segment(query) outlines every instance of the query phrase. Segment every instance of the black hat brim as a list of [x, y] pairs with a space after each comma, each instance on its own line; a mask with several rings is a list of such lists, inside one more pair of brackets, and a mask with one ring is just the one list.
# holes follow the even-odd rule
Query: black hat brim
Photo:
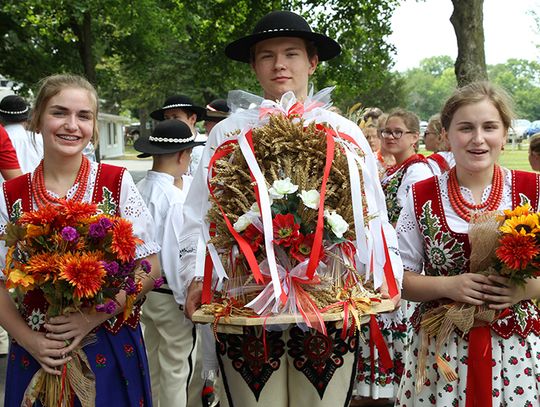
[[158, 144], [150, 142], [147, 138], [138, 138], [134, 144], [134, 149], [142, 153], [136, 156], [139, 158], [144, 158], [149, 157], [154, 155], [158, 155], [169, 154], [182, 151], [191, 148], [205, 144], [205, 142], [196, 141], [192, 141], [187, 143], [168, 143]]
[[0, 118], [5, 122], [9, 124], [10, 123], [17, 123], [22, 122], [28, 120], [29, 115], [28, 111], [24, 113], [18, 114], [8, 114], [0, 113]]
[[341, 46], [334, 40], [322, 34], [307, 31], [295, 30], [277, 30], [252, 34], [234, 41], [225, 47], [225, 53], [227, 57], [234, 60], [247, 63], [251, 63], [250, 56], [250, 50], [255, 44], [264, 40], [279, 37], [292, 37], [301, 38], [313, 42], [317, 49], [317, 54], [320, 61], [324, 61], [329, 60], [337, 56], [341, 53]]
[[[190, 106], [182, 107], [177, 107], [180, 109], [191, 111], [196, 114], [196, 122], [198, 122], [204, 120], [204, 116], [206, 112], [206, 109], [202, 107], [194, 105]], [[154, 119], [154, 120], [161, 121], [165, 120], [164, 113], [165, 110], [168, 110], [173, 108], [166, 109], [160, 108], [150, 113], [150, 117]]]

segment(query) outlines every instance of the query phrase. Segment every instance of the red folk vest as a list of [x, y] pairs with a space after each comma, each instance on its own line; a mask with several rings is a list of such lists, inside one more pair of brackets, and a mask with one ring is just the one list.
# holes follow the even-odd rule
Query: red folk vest
[[[415, 213], [418, 224], [423, 236], [423, 247], [425, 255], [424, 270], [426, 275], [440, 275], [444, 276], [460, 274], [469, 271], [469, 260], [471, 249], [467, 233], [457, 233], [451, 230], [447, 224], [440, 193], [439, 184], [435, 176], [417, 183], [413, 185], [412, 190], [415, 206]], [[490, 325], [491, 329], [505, 339], [515, 334], [525, 338], [531, 331], [540, 336], [540, 319], [539, 310], [529, 299], [519, 303], [510, 308], [506, 316], [495, 321]], [[512, 207], [520, 206], [524, 198], [529, 200], [532, 208], [538, 210], [538, 196], [540, 189], [540, 176], [536, 174], [522, 171], [511, 171], [512, 177]], [[419, 330], [421, 318], [427, 311], [451, 300], [440, 299], [419, 304], [411, 319], [415, 330]]]

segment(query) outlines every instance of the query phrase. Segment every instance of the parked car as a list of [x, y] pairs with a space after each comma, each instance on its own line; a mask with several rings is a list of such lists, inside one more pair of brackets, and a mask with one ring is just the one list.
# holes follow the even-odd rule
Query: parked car
[[524, 135], [526, 138], [530, 138], [533, 135], [537, 133], [540, 133], [540, 120], [534, 120], [529, 127], [525, 130]]
[[530, 120], [522, 119], [517, 119], [513, 120], [511, 126], [508, 131], [508, 142], [516, 142], [518, 143], [522, 141], [524, 137], [524, 133], [531, 124]]

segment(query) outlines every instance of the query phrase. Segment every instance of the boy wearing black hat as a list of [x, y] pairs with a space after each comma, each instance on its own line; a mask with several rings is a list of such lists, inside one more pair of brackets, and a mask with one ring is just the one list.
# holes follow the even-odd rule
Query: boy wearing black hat
[[191, 161], [189, 166], [188, 173], [193, 175], [198, 165], [202, 154], [202, 145], [206, 141], [206, 137], [199, 135], [195, 126], [196, 122], [203, 121], [206, 111], [203, 107], [195, 105], [191, 99], [184, 95], [174, 95], [166, 99], [162, 107], [152, 112], [150, 115], [154, 120], [161, 121], [171, 119], [184, 121], [190, 128], [192, 133], [196, 135], [196, 141], [202, 142], [200, 147], [198, 146], [193, 149], [191, 157]]
[[[134, 148], [141, 153], [138, 157], [142, 158], [152, 156], [153, 160], [152, 168], [137, 186], [154, 219], [156, 226], [156, 240], [162, 248], [159, 255], [162, 273], [167, 282], [163, 286], [148, 293], [141, 317], [147, 349], [152, 388], [153, 404], [157, 406], [183, 406], [196, 404], [188, 403], [188, 384], [192, 376], [194, 363], [191, 359], [195, 345], [195, 327], [183, 314], [184, 296], [183, 283], [178, 272], [179, 268], [178, 244], [183, 220], [182, 212], [184, 203], [192, 178], [186, 174], [190, 160], [192, 148], [201, 144], [195, 141], [195, 136], [187, 124], [178, 120], [165, 120], [157, 124], [150, 137], [139, 137], [134, 144]], [[201, 397], [199, 392], [189, 399], [200, 401]]]
[[32, 172], [37, 166], [43, 157], [43, 142], [41, 134], [38, 133], [33, 136], [26, 130], [26, 125], [29, 115], [29, 107], [22, 97], [15, 95], [9, 95], [0, 100], [0, 122], [4, 127], [16, 152], [22, 173]]
[[[182, 260], [182, 273], [189, 284], [186, 299], [186, 313], [189, 317], [200, 306], [205, 262], [205, 251], [209, 238], [206, 215], [211, 205], [208, 200], [207, 175], [208, 164], [215, 150], [229, 135], [241, 133], [258, 125], [268, 109], [289, 114], [288, 108], [298, 102], [303, 106], [301, 115], [305, 123], [324, 123], [355, 140], [362, 150], [362, 190], [379, 205], [377, 216], [380, 220], [377, 230], [366, 229], [371, 242], [382, 251], [381, 228], [383, 229], [396, 278], [401, 282], [402, 270], [395, 232], [388, 222], [382, 189], [378, 180], [376, 161], [367, 142], [356, 125], [348, 120], [324, 108], [308, 95], [308, 79], [315, 71], [319, 62], [333, 58], [341, 52], [339, 44], [326, 36], [313, 32], [306, 21], [299, 15], [286, 11], [276, 11], [268, 14], [259, 21], [251, 34], [228, 45], [224, 53], [232, 59], [250, 64], [262, 88], [264, 95], [264, 108], [254, 108], [253, 115], [248, 112], [235, 113], [215, 126], [210, 135], [184, 209], [185, 223], [180, 249]], [[246, 330], [244, 335], [229, 335], [222, 341], [218, 355], [220, 369], [224, 377], [229, 403], [233, 406], [276, 406], [283, 407], [348, 406], [355, 375], [355, 366], [358, 336], [340, 339], [341, 330], [336, 328], [334, 333], [326, 337], [308, 330], [300, 347], [291, 339], [290, 328], [282, 332], [272, 332], [272, 340], [267, 334], [265, 351], [261, 351], [261, 339], [252, 331]], [[227, 277], [217, 266], [213, 273], [220, 279]], [[380, 286], [383, 280], [379, 275], [376, 285]], [[399, 294], [392, 299], [399, 302]]]
[[204, 126], [206, 131], [206, 135], [208, 135], [216, 124], [228, 117], [230, 113], [230, 109], [228, 105], [226, 100], [222, 99], [216, 99], [206, 105], [206, 110], [204, 118]]

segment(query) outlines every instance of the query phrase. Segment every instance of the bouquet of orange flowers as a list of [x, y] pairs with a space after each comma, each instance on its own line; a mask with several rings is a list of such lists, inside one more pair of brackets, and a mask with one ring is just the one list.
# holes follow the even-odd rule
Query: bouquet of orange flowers
[[[85, 309], [94, 309], [99, 312], [115, 313], [118, 305], [115, 297], [122, 289], [126, 294], [126, 303], [123, 315], [125, 319], [130, 315], [136, 299], [142, 288], [142, 280], [150, 271], [150, 263], [145, 260], [135, 262], [135, 246], [143, 241], [133, 235], [132, 225], [129, 221], [109, 213], [113, 212], [94, 204], [66, 200], [59, 205], [47, 205], [35, 211], [23, 213], [15, 211], [6, 227], [6, 233], [2, 238], [8, 248], [4, 270], [5, 286], [14, 294], [16, 302], [22, 307], [24, 297], [31, 291], [41, 291], [47, 303], [47, 316], [51, 317]], [[45, 405], [60, 405], [63, 400], [69, 402], [73, 392], [79, 393], [80, 383], [75, 386], [69, 386], [74, 381], [88, 382], [88, 375], [92, 375], [90, 394], [95, 394], [95, 382], [84, 353], [79, 349], [74, 352], [73, 358], [64, 369], [68, 380], [62, 385], [57, 376], [48, 375], [41, 369], [31, 382], [33, 399], [40, 398]], [[44, 317], [40, 317], [37, 322], [32, 318], [27, 318], [33, 330], [43, 330]], [[84, 406], [85, 396], [77, 394]], [[154, 283], [159, 286], [161, 280]]]
[[512, 210], [504, 210], [504, 217], [501, 217], [502, 225], [499, 227], [500, 237], [498, 241], [499, 245], [496, 250], [496, 261], [493, 269], [501, 275], [508, 278], [514, 285], [524, 285], [528, 279], [540, 276], [540, 213], [534, 212], [529, 204], [527, 203]]

